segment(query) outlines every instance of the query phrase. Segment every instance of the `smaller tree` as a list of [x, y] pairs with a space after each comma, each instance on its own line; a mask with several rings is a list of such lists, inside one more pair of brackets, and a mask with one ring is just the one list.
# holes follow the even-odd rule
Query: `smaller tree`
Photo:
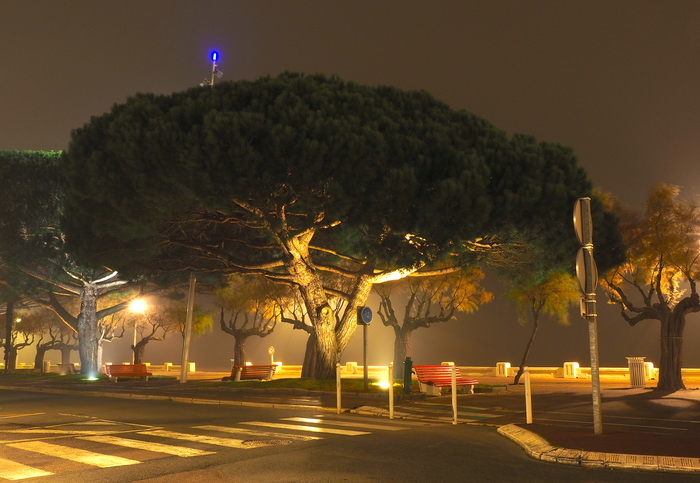
[[[282, 312], [279, 305], [279, 298], [275, 296], [284, 287], [269, 281], [263, 277], [251, 275], [233, 275], [228, 278], [228, 285], [224, 288], [217, 290], [215, 294], [221, 310], [220, 321], [221, 330], [234, 337], [234, 365], [244, 365], [246, 361], [245, 344], [250, 337], [255, 336], [263, 338], [272, 333], [277, 323], [282, 318]], [[229, 313], [228, 320], [225, 315], [227, 310]]]
[[[211, 311], [205, 310], [200, 304], [194, 304], [193, 309], [193, 315], [191, 329], [191, 334], [195, 336], [200, 336], [212, 329], [213, 323], [213, 319], [211, 316]], [[171, 318], [177, 321], [178, 326], [178, 330], [184, 341], [186, 327], [187, 307], [186, 303], [182, 302], [173, 302], [167, 306], [166, 310]]]
[[[403, 363], [409, 350], [409, 344], [412, 333], [419, 328], [428, 328], [433, 324], [447, 322], [454, 319], [457, 312], [470, 313], [476, 310], [482, 305], [492, 300], [493, 294], [485, 290], [480, 284], [485, 275], [479, 267], [466, 270], [460, 270], [442, 275], [429, 277], [412, 277], [399, 281], [376, 285], [374, 289], [381, 299], [379, 308], [377, 312], [385, 326], [392, 327], [395, 335], [394, 352], [394, 377], [403, 377]], [[407, 297], [402, 322], [400, 322], [393, 305], [392, 297]]]
[[[43, 365], [46, 352], [50, 350], [61, 350], [64, 344], [63, 340], [63, 333], [71, 331], [53, 312], [45, 309], [38, 309], [33, 311], [30, 316], [36, 318], [39, 331], [38, 338], [36, 342], [36, 351], [34, 365], [34, 372], [43, 372]], [[75, 348], [77, 349], [77, 334]]]
[[[143, 363], [146, 345], [153, 341], [163, 341], [171, 332], [178, 331], [184, 340], [186, 315], [186, 303], [169, 301], [165, 302], [161, 300], [160, 304], [146, 304], [146, 308], [141, 313], [135, 313], [130, 317], [134, 326], [139, 339], [131, 348], [134, 353], [134, 364]], [[193, 335], [201, 335], [213, 325], [212, 317], [198, 305], [194, 306], [192, 329]]]
[[517, 385], [526, 365], [539, 326], [540, 316], [544, 314], [552, 316], [561, 324], [568, 325], [569, 321], [569, 308], [579, 300], [580, 294], [576, 281], [569, 273], [558, 271], [552, 271], [542, 280], [532, 277], [527, 279], [517, 278], [507, 282], [509, 286], [507, 296], [516, 302], [519, 323], [526, 324], [531, 316], [533, 323], [533, 329], [527, 344], [517, 373], [514, 379], [514, 384]]
[[[42, 328], [38, 319], [34, 316], [33, 311], [25, 310], [14, 310], [13, 330], [5, 342], [5, 350], [7, 351], [5, 359], [7, 362], [6, 370], [9, 371], [16, 369], [17, 356], [20, 350], [33, 345], [36, 337], [42, 333]], [[4, 326], [0, 326], [0, 330], [5, 331]], [[6, 319], [0, 319], [0, 321], [6, 323]]]

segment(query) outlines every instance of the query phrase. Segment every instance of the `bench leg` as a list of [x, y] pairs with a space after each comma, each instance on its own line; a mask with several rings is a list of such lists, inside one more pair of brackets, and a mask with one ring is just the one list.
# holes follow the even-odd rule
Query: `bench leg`
[[113, 376], [109, 376], [109, 381], [112, 382], [117, 383], [118, 379], [118, 377]]

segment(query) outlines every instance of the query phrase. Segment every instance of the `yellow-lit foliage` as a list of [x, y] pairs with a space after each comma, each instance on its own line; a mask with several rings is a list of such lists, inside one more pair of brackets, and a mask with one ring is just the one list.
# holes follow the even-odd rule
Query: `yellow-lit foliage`
[[628, 259], [626, 263], [606, 275], [603, 285], [613, 303], [622, 303], [629, 310], [634, 302], [625, 296], [624, 285], [631, 285], [636, 289], [633, 293], [641, 294], [643, 306], [650, 306], [655, 301], [660, 301], [671, 309], [686, 296], [686, 289], [681, 288], [681, 283], [685, 281], [693, 285], [700, 274], [700, 209], [694, 200], [679, 199], [680, 188], [660, 183], [650, 194], [647, 200], [645, 213], [641, 216], [618, 203], [615, 208], [621, 219], [621, 229], [626, 246]]
[[537, 324], [540, 314], [546, 314], [556, 319], [561, 325], [569, 325], [569, 308], [580, 299], [580, 290], [574, 277], [565, 272], [557, 271], [551, 273], [543, 282], [521, 283], [511, 286], [507, 292], [508, 296], [516, 302], [519, 323], [524, 324], [529, 322], [530, 316]]

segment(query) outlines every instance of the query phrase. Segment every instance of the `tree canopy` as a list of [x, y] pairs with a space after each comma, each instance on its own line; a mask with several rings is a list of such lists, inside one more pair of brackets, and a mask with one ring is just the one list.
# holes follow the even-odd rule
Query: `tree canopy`
[[[314, 328], [321, 362], [316, 376], [332, 377], [335, 361], [356, 328], [356, 308], [364, 303], [373, 284], [417, 274], [448, 257], [461, 264], [472, 264], [510, 240], [515, 232], [521, 240], [548, 246], [547, 256], [560, 262], [575, 253], [576, 241], [571, 228], [571, 208], [576, 198], [589, 195], [591, 186], [570, 149], [557, 144], [539, 142], [527, 135], [510, 138], [486, 121], [465, 111], [455, 111], [423, 91], [409, 92], [386, 86], [370, 87], [323, 76], [286, 73], [275, 78], [221, 83], [212, 88], [196, 88], [166, 96], [138, 94], [74, 131], [63, 165], [71, 189], [66, 205], [65, 229], [69, 248], [91, 262], [132, 270], [179, 271], [183, 270], [255, 273], [298, 288]], [[330, 295], [346, 299], [345, 312], [336, 316], [327, 304]], [[326, 283], [328, 274], [352, 280], [346, 292]]]
[[646, 211], [642, 214], [634, 212], [614, 199], [608, 200], [620, 216], [622, 233], [627, 247], [627, 262], [604, 275], [604, 286], [611, 301], [619, 305], [623, 319], [632, 327], [645, 320], [659, 320], [661, 329], [660, 340], [661, 356], [657, 389], [674, 391], [685, 388], [681, 375], [683, 335], [687, 314], [700, 312], [700, 297], [696, 287], [700, 272], [700, 207], [695, 199], [680, 199], [680, 188], [661, 183], [651, 191], [646, 202]]

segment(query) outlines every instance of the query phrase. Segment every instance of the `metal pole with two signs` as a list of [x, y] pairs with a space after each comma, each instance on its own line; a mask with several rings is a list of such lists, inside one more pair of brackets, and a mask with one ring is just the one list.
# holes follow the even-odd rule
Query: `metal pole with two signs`
[[602, 434], [602, 422], [598, 348], [597, 325], [597, 307], [595, 291], [598, 283], [598, 273], [593, 254], [592, 223], [590, 198], [581, 198], [575, 202], [573, 217], [573, 222], [576, 234], [581, 245], [576, 258], [576, 273], [583, 296], [581, 300], [581, 316], [588, 320], [589, 330], [589, 344], [591, 364], [594, 434]]

